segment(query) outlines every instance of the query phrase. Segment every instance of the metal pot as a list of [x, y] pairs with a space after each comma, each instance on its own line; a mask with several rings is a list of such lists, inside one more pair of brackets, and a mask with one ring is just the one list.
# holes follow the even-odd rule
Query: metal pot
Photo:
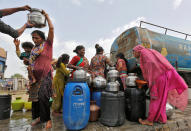
[[92, 82], [92, 78], [90, 73], [86, 72], [86, 80], [89, 86], [90, 85], [91, 85]]
[[166, 107], [166, 114], [168, 119], [172, 119], [172, 117], [174, 113], [174, 107], [167, 102]]
[[136, 73], [128, 73], [128, 78], [127, 76], [125, 81], [127, 86], [136, 86], [136, 82], [135, 82], [138, 77], [137, 78]]
[[[172, 119], [172, 117], [174, 113], [174, 107], [167, 102], [166, 105], [166, 111], [167, 119]], [[150, 99], [146, 99], [146, 117], [148, 117], [149, 109]]]
[[93, 79], [93, 84], [94, 88], [105, 88], [106, 86], [106, 79], [101, 76], [98, 76]]
[[116, 82], [111, 82], [107, 83], [106, 91], [115, 92], [119, 91], [119, 85], [120, 85], [118, 81], [114, 81]]
[[78, 69], [80, 70], [76, 70], [73, 74], [73, 80], [78, 81], [86, 81], [86, 71], [82, 70], [84, 69]]
[[46, 25], [46, 19], [44, 15], [42, 14], [42, 10], [40, 9], [35, 8], [31, 8], [31, 11], [28, 15], [28, 21], [33, 24], [34, 24], [35, 27], [40, 28], [47, 26]]
[[119, 72], [114, 68], [116, 67], [110, 67], [110, 69], [108, 73], [107, 74], [107, 80], [113, 82], [115, 82], [119, 76]]

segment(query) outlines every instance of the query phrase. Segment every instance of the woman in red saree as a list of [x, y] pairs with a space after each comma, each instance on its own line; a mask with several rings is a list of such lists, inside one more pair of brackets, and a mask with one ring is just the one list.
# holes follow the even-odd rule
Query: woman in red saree
[[186, 108], [188, 100], [188, 87], [186, 83], [184, 81], [179, 75], [173, 67], [164, 56], [163, 56], [158, 52], [156, 50], [144, 48], [143, 46], [139, 45], [133, 48], [133, 53], [135, 57], [140, 59], [140, 68], [141, 68], [144, 79], [148, 82], [148, 85], [150, 89], [150, 101], [148, 118], [145, 120], [139, 119], [139, 123], [146, 125], [153, 125], [153, 122], [165, 123], [167, 122], [166, 109], [166, 105], [167, 101], [171, 104], [175, 106], [179, 109], [183, 111]]
[[67, 67], [70, 68], [72, 68], [73, 69], [71, 78], [73, 78], [73, 74], [76, 70], [81, 68], [85, 70], [86, 71], [88, 71], [89, 67], [89, 63], [88, 59], [84, 56], [85, 54], [85, 47], [81, 45], [77, 46], [75, 50], [72, 51], [74, 52], [78, 55], [76, 57], [75, 55], [69, 63]]

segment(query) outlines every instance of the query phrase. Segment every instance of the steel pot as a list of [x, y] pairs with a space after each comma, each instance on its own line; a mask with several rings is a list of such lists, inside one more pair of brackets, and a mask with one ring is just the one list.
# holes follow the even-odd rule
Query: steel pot
[[116, 82], [111, 82], [107, 83], [106, 91], [115, 92], [119, 91], [119, 85], [120, 85], [118, 81], [114, 81]]
[[73, 80], [78, 81], [86, 81], [86, 71], [82, 70], [84, 69], [78, 69], [80, 70], [76, 70], [73, 74]]
[[[174, 113], [174, 107], [167, 102], [166, 105], [166, 111], [167, 119], [172, 119], [172, 117]], [[150, 99], [146, 99], [146, 114], [145, 112], [146, 116], [147, 117], [148, 117], [149, 109]]]
[[110, 67], [110, 69], [108, 73], [107, 74], [107, 80], [110, 81], [115, 82], [119, 76], [119, 72], [114, 68], [116, 67]]
[[93, 87], [96, 88], [105, 88], [106, 86], [106, 79], [101, 76], [98, 76], [94, 78], [93, 81]]
[[33, 23], [35, 27], [40, 28], [47, 26], [46, 25], [46, 19], [44, 15], [42, 14], [42, 10], [40, 9], [35, 8], [31, 8], [31, 11], [28, 15], [28, 20], [32, 25]]
[[128, 78], [127, 76], [125, 81], [127, 86], [136, 86], [136, 82], [135, 82], [138, 77], [137, 78], [136, 73], [128, 73]]
[[91, 85], [92, 82], [92, 78], [90, 73], [86, 72], [86, 80], [89, 86], [90, 85]]
[[166, 107], [166, 114], [168, 119], [172, 119], [172, 117], [174, 113], [174, 107], [167, 102]]

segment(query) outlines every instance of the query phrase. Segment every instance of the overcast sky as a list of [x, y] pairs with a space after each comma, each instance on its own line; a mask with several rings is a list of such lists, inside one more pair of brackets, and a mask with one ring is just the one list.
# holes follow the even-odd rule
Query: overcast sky
[[[121, 33], [131, 27], [135, 26], [139, 26], [139, 21], [142, 20], [181, 31], [186, 33], [190, 33], [191, 29], [191, 24], [190, 10], [191, 0], [0, 0], [0, 8], [7, 8], [19, 6], [29, 5], [34, 8], [38, 8], [43, 9], [48, 13], [52, 20], [55, 28], [54, 50], [53, 54], [54, 58], [59, 57], [62, 53], [66, 53], [70, 54], [71, 58], [75, 55], [72, 51], [78, 45], [83, 44], [86, 49], [86, 53], [85, 55], [89, 60], [94, 56], [95, 52], [95, 43], [99, 43], [104, 49], [105, 53], [109, 53], [111, 45], [115, 38]], [[27, 75], [25, 69], [22, 62], [16, 57], [14, 44], [13, 43], [13, 38], [7, 35], [0, 33], [0, 47], [2, 47], [8, 52], [7, 65], [8, 67], [5, 74], [5, 77], [9, 77], [16, 73], [20, 73], [26, 77]], [[1, 20], [15, 28], [21, 27], [27, 20], [27, 11], [23, 12], [19, 12], [9, 16], [3, 17]], [[32, 41], [30, 34], [35, 28], [33, 29], [27, 29], [22, 36], [18, 37], [22, 41]], [[44, 31], [47, 36], [48, 28], [46, 27], [40, 30]], [[155, 30], [155, 28], [149, 27], [151, 30]]]

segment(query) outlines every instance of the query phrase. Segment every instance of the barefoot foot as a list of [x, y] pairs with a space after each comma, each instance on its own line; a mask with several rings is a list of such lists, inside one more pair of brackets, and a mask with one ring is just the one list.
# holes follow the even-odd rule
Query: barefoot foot
[[143, 125], [146, 125], [153, 126], [153, 122], [151, 122], [147, 120], [142, 120], [140, 117], [139, 119], [139, 123]]
[[31, 126], [34, 126], [40, 123], [40, 118], [37, 118], [37, 120], [31, 123]]
[[45, 129], [49, 129], [52, 128], [52, 123], [50, 119], [46, 124], [46, 125]]

